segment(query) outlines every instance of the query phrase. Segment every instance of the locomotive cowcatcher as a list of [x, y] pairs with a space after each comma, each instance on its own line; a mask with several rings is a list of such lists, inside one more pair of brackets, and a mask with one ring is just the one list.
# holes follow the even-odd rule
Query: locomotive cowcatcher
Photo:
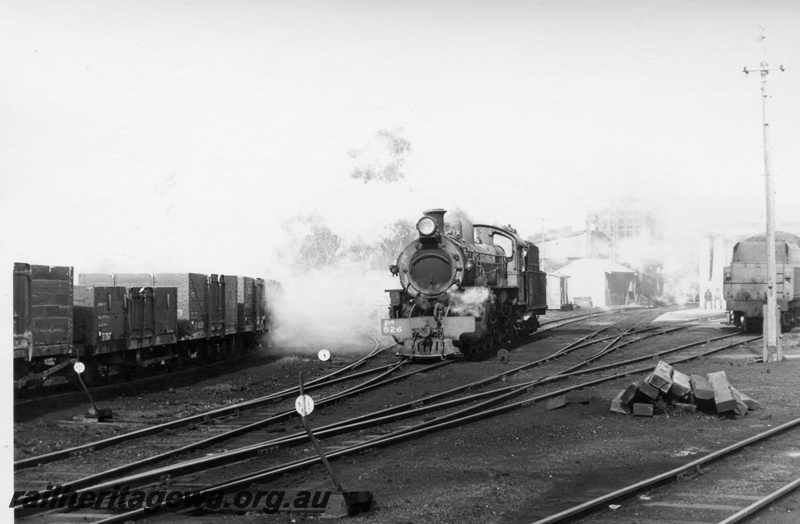
[[546, 313], [546, 275], [540, 268], [538, 247], [522, 239], [513, 228], [474, 224], [461, 217], [444, 218], [446, 211], [441, 208], [425, 212], [417, 224], [418, 238], [407, 245], [400, 254], [396, 265], [389, 266], [392, 274], [399, 277], [401, 288], [388, 290], [390, 297], [389, 318], [381, 320], [381, 334], [393, 337], [402, 347], [398, 355], [415, 359], [462, 357], [487, 350], [498, 344], [538, 330], [538, 316]]

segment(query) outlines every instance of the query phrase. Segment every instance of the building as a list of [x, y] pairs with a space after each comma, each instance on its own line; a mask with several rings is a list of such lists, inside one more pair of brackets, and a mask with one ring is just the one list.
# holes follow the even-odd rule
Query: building
[[556, 269], [581, 258], [609, 258], [611, 253], [611, 240], [604, 234], [597, 231], [580, 231], [536, 243], [539, 248], [540, 256], [547, 268]]
[[587, 214], [587, 228], [604, 234], [610, 239], [611, 247], [611, 259], [617, 259], [618, 246], [626, 240], [647, 237], [658, 240], [663, 236], [654, 213], [645, 207], [643, 203], [631, 199], [620, 201], [606, 208], [593, 211]]
[[570, 302], [583, 307], [601, 307], [620, 306], [635, 303], [636, 272], [609, 260], [595, 259], [581, 259], [573, 262], [555, 272], [556, 275], [569, 277], [569, 286]]

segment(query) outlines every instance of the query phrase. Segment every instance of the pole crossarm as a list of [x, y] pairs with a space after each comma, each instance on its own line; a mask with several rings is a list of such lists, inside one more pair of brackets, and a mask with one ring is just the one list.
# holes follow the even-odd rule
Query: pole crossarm
[[756, 72], [760, 72], [763, 77], [771, 71], [779, 71], [784, 72], [785, 70], [784, 66], [782, 65], [775, 69], [769, 69], [767, 62], [762, 62], [759, 68], [749, 69], [746, 66], [742, 69], [745, 75]]

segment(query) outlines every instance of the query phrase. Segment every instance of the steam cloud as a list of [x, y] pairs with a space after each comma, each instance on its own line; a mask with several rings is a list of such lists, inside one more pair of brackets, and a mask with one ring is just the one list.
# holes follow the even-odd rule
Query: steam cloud
[[486, 287], [475, 287], [462, 291], [456, 291], [448, 293], [452, 306], [450, 312], [460, 316], [467, 316], [482, 317], [486, 308], [491, 302], [493, 295], [492, 291]]
[[316, 355], [321, 348], [329, 349], [333, 355], [347, 353], [367, 353], [376, 347], [371, 335], [383, 345], [389, 340], [382, 340], [378, 330], [380, 318], [387, 316], [389, 301], [385, 289], [396, 286], [386, 270], [386, 277], [379, 272], [367, 270], [365, 263], [341, 261], [335, 265], [302, 272], [288, 271], [280, 278], [281, 290], [270, 297], [271, 324], [270, 353]]

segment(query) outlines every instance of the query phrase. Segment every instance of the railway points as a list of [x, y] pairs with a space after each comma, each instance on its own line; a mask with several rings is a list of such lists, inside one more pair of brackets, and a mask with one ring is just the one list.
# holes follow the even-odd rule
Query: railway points
[[[633, 309], [551, 327], [540, 331], [533, 337], [507, 346], [509, 357], [506, 362], [490, 359], [457, 363], [409, 377], [365, 395], [358, 395], [313, 412], [315, 432], [347, 484], [363, 485], [364, 478], [375, 492], [376, 508], [370, 518], [393, 515], [382, 512], [383, 504], [396, 504], [392, 489], [373, 474], [388, 467], [405, 479], [431, 467], [428, 460], [442, 470], [438, 474], [450, 475], [448, 465], [426, 452], [433, 447], [447, 450], [447, 462], [463, 465], [463, 471], [475, 471], [480, 462], [498, 457], [485, 447], [491, 434], [496, 446], [515, 457], [526, 456], [547, 443], [553, 448], [535, 462], [554, 460], [558, 455], [580, 456], [582, 451], [574, 445], [592, 442], [581, 422], [555, 441], [551, 438], [570, 427], [568, 420], [591, 421], [594, 435], [605, 433], [604, 423], [621, 430], [622, 423], [607, 412], [613, 385], [629, 381], [665, 357], [664, 351], [681, 347], [674, 357], [688, 359], [681, 366], [709, 365], [709, 353], [726, 354], [728, 344], [742, 349], [755, 337], [745, 337], [731, 327], [726, 334], [712, 328], [720, 320], [701, 318], [688, 322], [651, 324], [663, 311]], [[257, 485], [263, 488], [318, 486], [326, 482], [297, 434], [301, 427], [289, 423], [285, 436], [273, 433], [249, 445], [269, 452], [256, 452], [236, 469], [247, 473], [238, 477], [223, 473], [219, 466], [212, 467], [213, 475], [226, 475], [228, 480], [219, 484], [203, 484], [208, 487]], [[590, 402], [547, 412], [544, 401], [576, 388], [589, 393]], [[464, 383], [466, 390], [449, 399], [435, 399], [445, 384]], [[447, 484], [422, 484], [435, 493], [448, 492], [463, 481], [454, 476]], [[422, 452], [422, 460], [396, 462], [401, 450]], [[524, 519], [524, 508], [509, 502], [504, 513], [512, 512], [514, 519]], [[181, 480], [181, 474], [169, 474], [174, 486], [189, 488], [196, 481]], [[508, 463], [507, 458], [499, 462], [508, 466], [508, 476], [519, 476], [523, 464]], [[384, 415], [347, 417], [373, 409], [382, 404]], [[417, 414], [402, 415], [402, 402], [420, 409]], [[770, 414], [769, 400], [745, 387], [750, 395], [766, 402]], [[502, 474], [490, 483], [508, 484]], [[378, 361], [388, 363], [393, 356], [385, 353]], [[224, 463], [234, 457], [216, 452]], [[232, 428], [224, 421], [218, 428], [224, 432]], [[191, 519], [190, 513], [178, 513], [173, 517]], [[418, 495], [418, 489], [402, 483]], [[686, 423], [683, 416], [672, 421]], [[589, 447], [601, 445], [600, 438]], [[742, 387], [742, 380], [736, 379], [737, 387]], [[733, 368], [746, 369], [746, 363]], [[613, 447], [625, 446], [617, 441]], [[123, 518], [139, 518], [132, 514]]]

